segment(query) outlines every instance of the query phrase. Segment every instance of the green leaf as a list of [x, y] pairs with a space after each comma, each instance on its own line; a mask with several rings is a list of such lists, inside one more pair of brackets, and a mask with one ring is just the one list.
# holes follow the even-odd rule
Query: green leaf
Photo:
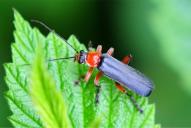
[[[113, 81], [103, 76], [100, 81], [101, 91], [98, 105], [95, 105], [95, 86], [93, 81], [97, 72], [97, 68], [88, 83], [84, 82], [82, 78], [86, 73], [88, 67], [85, 65], [76, 63], [71, 60], [67, 60], [47, 62], [41, 66], [40, 60], [35, 62], [36, 66], [32, 72], [31, 65], [36, 54], [36, 50], [40, 43], [41, 47], [42, 45], [45, 61], [54, 58], [74, 56], [75, 51], [68, 46], [63, 40], [56, 36], [53, 32], [49, 33], [47, 37], [43, 36], [37, 28], [31, 28], [28, 22], [24, 20], [18, 12], [14, 11], [15, 20], [14, 22], [16, 30], [14, 33], [15, 41], [12, 45], [13, 61], [12, 63], [5, 64], [6, 76], [5, 80], [9, 87], [9, 90], [6, 95], [13, 114], [10, 118], [10, 120], [15, 127], [43, 127], [43, 124], [48, 124], [47, 120], [54, 122], [62, 117], [56, 112], [61, 111], [65, 113], [65, 110], [56, 110], [58, 106], [54, 107], [48, 106], [62, 101], [59, 92], [62, 92], [64, 106], [67, 106], [68, 121], [66, 116], [62, 115], [66, 118], [63, 122], [71, 122], [71, 127], [78, 128], [85, 128], [90, 126], [94, 126], [102, 128], [111, 128], [151, 127], [155, 127], [154, 115], [155, 117], [155, 106], [152, 104], [148, 104], [148, 99], [134, 94], [137, 101], [141, 106], [145, 113], [140, 114], [133, 105], [128, 96], [125, 95], [118, 91], [114, 85]], [[78, 41], [76, 37], [72, 35], [68, 40], [69, 43], [79, 51], [82, 50], [86, 50], [85, 46]], [[47, 115], [39, 108], [41, 104], [39, 102], [46, 106], [48, 108]], [[53, 80], [47, 80], [48, 84], [44, 84], [40, 83], [42, 77], [48, 79], [51, 75]], [[53, 120], [49, 115], [52, 110], [57, 113]], [[33, 75], [32, 79], [34, 82], [32, 88], [29, 86], [31, 81], [30, 77], [31, 71]], [[59, 97], [57, 101], [53, 101], [54, 96], [47, 98], [53, 94]], [[29, 89], [33, 90], [32, 97], [30, 96]], [[45, 72], [43, 67], [47, 67], [49, 74], [45, 69]], [[34, 88], [38, 90], [34, 94]], [[45, 90], [42, 90], [42, 86], [46, 88]], [[56, 86], [56, 90], [51, 87]], [[79, 84], [75, 84], [77, 80]], [[38, 108], [36, 112], [35, 106]], [[50, 90], [46, 90], [50, 87], [51, 86]], [[36, 83], [38, 87], [35, 87]], [[46, 98], [46, 94], [49, 94]], [[33, 98], [34, 104], [32, 101]], [[41, 94], [37, 93], [41, 92]]]
[[45, 65], [44, 61], [43, 60], [43, 52], [42, 54], [40, 47], [38, 53], [37, 51], [37, 56], [33, 66], [31, 84], [31, 95], [33, 102], [34, 102], [39, 114], [40, 114], [42, 121], [43, 122], [45, 127], [48, 128], [69, 128], [71, 127], [68, 115], [67, 116], [67, 111], [66, 106], [63, 99], [61, 91], [58, 91], [56, 88], [55, 82], [54, 81], [48, 72], [44, 65]]

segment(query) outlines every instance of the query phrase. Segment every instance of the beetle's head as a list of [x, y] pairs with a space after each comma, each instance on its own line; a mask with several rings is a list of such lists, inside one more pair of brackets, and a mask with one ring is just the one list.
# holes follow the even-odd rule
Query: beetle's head
[[80, 52], [75, 55], [75, 61], [76, 61], [81, 64], [85, 63], [86, 61], [87, 52], [86, 52], [83, 50], [80, 51]]

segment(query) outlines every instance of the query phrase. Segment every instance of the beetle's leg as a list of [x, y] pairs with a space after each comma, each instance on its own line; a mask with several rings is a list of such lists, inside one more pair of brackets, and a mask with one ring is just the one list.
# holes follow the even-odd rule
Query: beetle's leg
[[93, 51], [93, 45], [91, 39], [88, 44], [88, 51]]
[[[124, 64], [129, 64], [130, 60], [131, 62], [132, 57], [131, 53], [130, 55], [124, 57], [122, 61]], [[126, 92], [125, 88], [120, 85], [120, 84], [116, 82], [115, 85], [117, 88], [118, 89], [122, 92], [125, 93]]]
[[113, 52], [114, 52], [114, 48], [110, 48], [107, 52], [108, 55], [112, 56]]
[[85, 77], [85, 81], [87, 82], [90, 78], [92, 74], [94, 68], [93, 67], [89, 67], [88, 71]]
[[130, 99], [133, 104], [140, 113], [143, 113], [143, 111], [140, 106], [139, 104], [138, 106], [138, 104], [133, 96], [134, 95], [129, 94], [124, 87], [123, 87], [118, 83], [115, 84], [115, 85], [119, 91], [120, 91], [128, 96], [129, 96]]
[[[127, 94], [125, 95], [129, 96], [131, 101], [140, 113], [143, 113], [143, 111], [139, 105], [137, 103], [134, 97], [126, 91], [126, 89], [118, 83], [116, 81], [115, 85], [119, 91], [122, 91], [120, 92]], [[124, 57], [122, 61], [124, 64], [129, 64], [130, 60], [132, 60], [132, 55], [131, 54], [129, 55]]]
[[[100, 77], [104, 74], [100, 71], [99, 71], [94, 80], [94, 83], [97, 87], [98, 85], [98, 84]], [[102, 53], [102, 46], [100, 45], [98, 45], [96, 51], [100, 53]]]
[[81, 75], [78, 79], [79, 80], [75, 80], [74, 83], [76, 85], [77, 85], [81, 82], [80, 81], [84, 79], [85, 75]]
[[100, 90], [101, 86], [96, 86], [96, 90], [95, 101], [96, 106], [99, 102], [99, 98]]
[[[87, 82], [91, 76], [94, 68], [93, 67], [89, 67], [88, 71], [85, 77], [85, 81]], [[98, 45], [96, 51], [100, 53], [102, 52], [102, 46], [100, 45]]]
[[97, 52], [102, 53], [102, 45], [98, 45], [96, 51]]
[[[99, 71], [94, 80], [94, 84], [97, 86], [98, 86], [99, 80], [103, 74], [103, 72]], [[114, 51], [113, 47], [112, 49], [111, 47], [107, 52], [108, 55], [112, 55]], [[99, 52], [103, 51], [102, 50], [102, 46], [100, 45], [99, 44], [96, 51]]]
[[[103, 72], [99, 71], [94, 80], [94, 84], [98, 86], [99, 80], [103, 74]], [[114, 50], [115, 49], [111, 48], [107, 51], [107, 54], [111, 56], [113, 54]], [[102, 47], [101, 45], [98, 45], [97, 49], [98, 53], [100, 51], [101, 53], [101, 50], [99, 50], [103, 48]]]
[[130, 95], [127, 91], [126, 94], [128, 97], [129, 95], [129, 97], [131, 101], [139, 112], [142, 113], [143, 113], [143, 111], [140, 106], [135, 99], [131, 93]]
[[99, 71], [96, 76], [94, 80], [94, 83], [96, 87], [96, 94], [95, 99], [95, 103], [98, 104], [99, 100], [100, 86], [97, 84], [99, 84], [99, 80], [103, 74], [103, 72]]
[[116, 81], [115, 85], [117, 89], [123, 93], [126, 93], [126, 89], [118, 83]]
[[[103, 74], [103, 72], [99, 71], [94, 80], [94, 84], [95, 84], [97, 89], [96, 92], [96, 100], [95, 98], [96, 105], [99, 101], [100, 85], [99, 87], [98, 83], [99, 85], [99, 81]], [[107, 54], [111, 56], [113, 54], [114, 50], [115, 49], [111, 48], [107, 51]], [[96, 51], [100, 53], [102, 52], [102, 46], [100, 45], [99, 44]]]
[[103, 72], [99, 71], [96, 76], [94, 80], [94, 83], [97, 87], [99, 82], [99, 81], [101, 77], [103, 74]]
[[131, 54], [129, 55], [124, 57], [122, 61], [124, 64], [129, 64], [129, 63], [132, 59], [132, 55]]

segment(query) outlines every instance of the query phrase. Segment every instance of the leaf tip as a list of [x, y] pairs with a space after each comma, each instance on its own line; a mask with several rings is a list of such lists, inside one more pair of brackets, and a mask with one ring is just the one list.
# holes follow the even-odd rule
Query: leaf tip
[[15, 15], [15, 11], [16, 12], [18, 11], [13, 7], [12, 6], [12, 10]]
[[15, 20], [16, 18], [17, 17], [21, 17], [21, 14], [14, 8], [12, 8], [14, 14]]
[[75, 41], [79, 42], [77, 38], [77, 37], [73, 34], [69, 36], [68, 40], [69, 42], [72, 41], [77, 42]]

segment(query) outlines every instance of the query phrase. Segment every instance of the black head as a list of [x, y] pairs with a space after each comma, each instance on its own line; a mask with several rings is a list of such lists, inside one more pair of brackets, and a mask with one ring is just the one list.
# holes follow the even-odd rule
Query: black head
[[79, 57], [78, 62], [81, 64], [86, 62], [86, 58], [87, 52], [86, 52], [83, 50], [81, 50], [79, 54]]

